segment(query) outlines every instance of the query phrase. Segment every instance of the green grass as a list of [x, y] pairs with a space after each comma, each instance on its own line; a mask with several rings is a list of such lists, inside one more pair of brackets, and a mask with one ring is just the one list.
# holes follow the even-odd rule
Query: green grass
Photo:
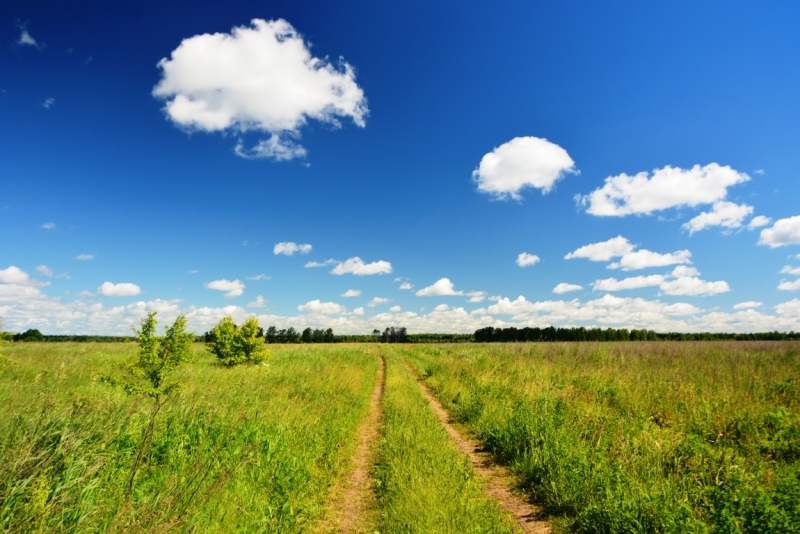
[[331, 483], [345, 474], [357, 425], [366, 413], [379, 362], [369, 346], [271, 346], [274, 357], [267, 365], [223, 368], [197, 344], [193, 361], [175, 372], [185, 388], [163, 408], [156, 421], [155, 433], [129, 503], [124, 503], [127, 484], [152, 403], [150, 399], [128, 395], [98, 380], [101, 375], [112, 374], [137, 351], [134, 344], [70, 343], [58, 344], [18, 343], [2, 348], [14, 363], [0, 367], [0, 530], [11, 532], [187, 531], [206, 532], [299, 532], [320, 515]]
[[611, 344], [507, 344], [404, 347], [401, 351], [456, 420], [474, 432], [499, 460], [510, 465], [533, 495], [555, 518], [559, 530], [581, 532], [800, 532], [800, 344], [789, 342], [689, 343], [643, 342]]
[[486, 498], [481, 481], [477, 479], [469, 461], [454, 445], [421, 392], [418, 385], [392, 349], [384, 348], [386, 363], [385, 388], [383, 399], [383, 426], [376, 470], [376, 484], [380, 515], [379, 531], [389, 533], [494, 533], [513, 532], [514, 528], [497, 503]]

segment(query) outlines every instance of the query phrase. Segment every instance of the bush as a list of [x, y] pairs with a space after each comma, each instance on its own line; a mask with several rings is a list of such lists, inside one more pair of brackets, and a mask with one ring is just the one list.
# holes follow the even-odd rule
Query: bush
[[251, 317], [244, 322], [241, 327], [237, 327], [232, 318], [229, 316], [222, 319], [211, 331], [212, 344], [210, 349], [217, 357], [223, 365], [232, 366], [244, 363], [261, 363], [271, 356], [269, 352], [265, 347], [263, 338], [259, 337], [260, 327], [257, 318]]
[[43, 334], [37, 329], [30, 329], [22, 333], [13, 335], [13, 341], [34, 342], [41, 342], [45, 341]]

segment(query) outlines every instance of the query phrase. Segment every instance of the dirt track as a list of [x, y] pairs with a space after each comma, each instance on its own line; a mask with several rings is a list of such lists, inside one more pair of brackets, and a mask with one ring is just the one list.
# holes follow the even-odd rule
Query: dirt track
[[546, 534], [551, 532], [549, 524], [543, 517], [540, 509], [517, 496], [510, 489], [514, 484], [514, 478], [505, 467], [498, 465], [493, 462], [489, 453], [483, 451], [479, 443], [462, 435], [452, 424], [446, 411], [439, 402], [428, 390], [411, 367], [405, 364], [409, 371], [416, 380], [423, 393], [430, 403], [440, 421], [458, 447], [469, 457], [476, 472], [485, 482], [485, 492], [487, 496], [497, 501], [505, 511], [513, 515], [516, 520], [518, 526], [523, 532], [531, 534]]

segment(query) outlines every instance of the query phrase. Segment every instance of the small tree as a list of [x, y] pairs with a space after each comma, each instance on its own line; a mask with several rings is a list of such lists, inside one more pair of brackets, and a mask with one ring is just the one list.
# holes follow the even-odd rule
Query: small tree
[[154, 402], [132, 472], [126, 497], [129, 498], [133, 490], [135, 479], [146, 449], [152, 438], [156, 416], [162, 407], [179, 387], [178, 383], [166, 383], [166, 375], [188, 359], [194, 338], [193, 334], [186, 331], [186, 320], [184, 315], [179, 316], [171, 327], [167, 328], [163, 337], [156, 336], [157, 329], [156, 312], [151, 312], [141, 323], [141, 330], [133, 329], [136, 334], [139, 347], [138, 358], [127, 366], [128, 376], [122, 379], [105, 376], [103, 381], [120, 386], [129, 394], [142, 394], [151, 398]]
[[222, 319], [212, 330], [214, 342], [209, 350], [216, 355], [223, 365], [230, 366], [248, 362], [253, 363], [261, 363], [271, 355], [264, 345], [264, 339], [258, 336], [260, 328], [257, 318], [251, 317], [244, 322], [241, 327], [237, 327], [232, 318], [228, 316]]

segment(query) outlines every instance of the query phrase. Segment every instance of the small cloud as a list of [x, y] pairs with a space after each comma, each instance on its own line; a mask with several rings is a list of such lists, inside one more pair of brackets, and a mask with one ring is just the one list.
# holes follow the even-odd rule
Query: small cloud
[[365, 314], [365, 311], [363, 307], [358, 307], [353, 310], [353, 315], [362, 316]]
[[[763, 306], [763, 302], [752, 301], [748, 301], [733, 305], [733, 309], [737, 310], [744, 309], [754, 309]], [[763, 170], [762, 173], [763, 175]]]
[[187, 274], [198, 274], [200, 270], [194, 269], [192, 270], [187, 271]]
[[760, 234], [760, 239], [757, 245], [767, 245], [771, 248], [775, 248], [792, 244], [800, 244], [800, 215], [777, 220], [772, 227], [763, 229]]
[[43, 101], [42, 106], [45, 109], [49, 109], [54, 105], [55, 99], [51, 97], [48, 97]]
[[567, 283], [560, 283], [553, 289], [553, 293], [557, 294], [561, 294], [574, 291], [582, 290], [584, 288], [580, 285]]
[[777, 287], [777, 289], [785, 291], [793, 291], [800, 290], [800, 278], [793, 281], [782, 281]]
[[85, 64], [88, 65], [92, 64], [93, 60], [93, 58], [92, 56], [88, 56], [86, 60], [85, 59]]
[[399, 305], [395, 305], [395, 306], [390, 307], [388, 311], [393, 313], [397, 313], [401, 311], [401, 307]]
[[753, 171], [754, 174], [759, 175], [764, 175], [765, 173], [766, 172], [762, 169], [757, 169]]
[[83, 298], [92, 298], [97, 296], [96, 294], [91, 292], [87, 290], [82, 290], [78, 295]]
[[115, 284], [110, 282], [104, 282], [98, 289], [98, 294], [108, 297], [121, 297], [134, 296], [141, 293], [141, 289], [138, 285], [131, 283], [119, 283]]
[[753, 218], [747, 226], [748, 229], [754, 229], [760, 227], [766, 226], [770, 224], [772, 219], [765, 216], [760, 215]]
[[314, 300], [310, 301], [303, 305], [299, 305], [297, 309], [300, 311], [305, 311], [311, 314], [316, 314], [329, 315], [345, 313], [347, 308], [337, 303], [331, 302], [322, 302], [318, 299]]
[[393, 280], [394, 283], [399, 282], [403, 280], [403, 277], [398, 277]]
[[260, 295], [256, 297], [256, 299], [252, 302], [248, 303], [247, 306], [253, 308], [261, 308], [266, 307], [267, 302], [269, 302], [262, 296]]
[[375, 297], [367, 304], [370, 307], [374, 307], [380, 305], [390, 302], [390, 299], [387, 298]]
[[496, 296], [492, 296], [488, 297], [488, 300], [491, 301], [496, 302], [501, 300], [502, 298], [501, 296], [497, 295]]
[[17, 45], [22, 46], [31, 46], [39, 50], [43, 49], [47, 46], [43, 43], [39, 43], [34, 39], [30, 33], [27, 28], [27, 22], [23, 23], [17, 22], [18, 29], [20, 30], [20, 35], [16, 43]]
[[258, 275], [248, 277], [245, 279], [256, 281], [264, 280], [263, 281], [269, 280], [272, 278], [271, 277], [265, 274], [258, 274]]
[[416, 296], [460, 296], [464, 294], [463, 291], [456, 291], [454, 288], [454, 284], [447, 278], [442, 278], [430, 286], [421, 289], [416, 292]]
[[307, 262], [304, 267], [309, 268], [313, 268], [324, 267], [340, 263], [338, 260], [330, 259], [323, 262], [311, 261]]
[[532, 255], [525, 252], [519, 254], [517, 258], [516, 263], [518, 266], [523, 267], [534, 265], [540, 262], [540, 258], [536, 255]]
[[50, 230], [56, 228], [56, 224], [52, 222], [45, 222], [47, 223], [43, 223], [40, 227], [41, 229]]
[[347, 298], [353, 297], [357, 297], [361, 295], [361, 291], [360, 290], [349, 289], [340, 296]]
[[242, 295], [246, 285], [239, 280], [230, 281], [226, 279], [222, 279], [203, 284], [205, 288], [215, 290], [227, 292], [223, 295], [227, 298], [233, 298]]
[[57, 278], [61, 278], [69, 280], [71, 277], [68, 272], [63, 272], [65, 273], [62, 273], [54, 276]]
[[487, 294], [483, 291], [471, 291], [464, 294], [469, 297], [468, 302], [481, 302], [485, 299]]
[[45, 265], [41, 265], [34, 268], [40, 274], [44, 276], [51, 277], [53, 276], [54, 272], [54, 271]]
[[785, 274], [789, 274], [793, 275], [800, 276], [800, 267], [793, 267], [786, 265], [788, 266], [784, 266], [780, 273]]
[[242, 243], [243, 248], [244, 247], [248, 247], [249, 246], [249, 242], [248, 240], [244, 240]]
[[87, 261], [91, 260], [95, 258], [95, 254], [81, 254], [73, 258], [76, 260], [83, 261]]
[[296, 253], [307, 254], [311, 252], [313, 248], [311, 244], [299, 244], [292, 242], [280, 242], [274, 246], [273, 252], [276, 256], [282, 254], [290, 257]]
[[404, 290], [409, 290], [413, 289], [413, 285], [407, 282], [403, 282], [399, 287], [399, 289]]

